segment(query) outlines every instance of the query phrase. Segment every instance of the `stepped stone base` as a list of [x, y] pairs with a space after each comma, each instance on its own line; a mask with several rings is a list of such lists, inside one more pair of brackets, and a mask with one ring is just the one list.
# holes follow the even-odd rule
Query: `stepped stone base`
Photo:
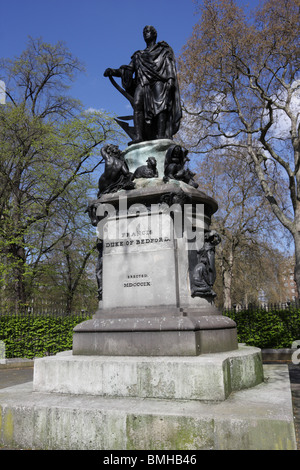
[[[32, 391], [32, 383], [25, 384], [0, 390], [0, 444], [12, 448], [62, 450], [145, 450], [154, 455], [156, 450], [277, 450], [296, 450], [296, 444], [288, 369], [285, 365], [264, 365], [265, 381], [254, 387], [231, 393], [227, 400], [218, 402], [205, 402], [197, 400], [171, 400], [136, 398], [117, 398], [96, 396], [38, 392]], [[199, 464], [200, 456], [194, 453]]]
[[216, 401], [225, 400], [234, 391], [256, 386], [263, 381], [263, 371], [261, 359], [261, 351], [256, 348], [241, 346], [237, 351], [209, 354], [193, 357], [150, 357], [74, 356], [71, 352], [51, 357], [35, 359], [34, 376], [34, 390], [40, 392], [98, 395], [112, 397], [129, 397], [189, 400]]
[[[105, 310], [99, 310], [92, 319], [79, 324], [74, 328], [73, 339], [73, 355], [101, 356], [103, 355], [114, 356], [196, 356], [202, 354], [235, 350], [238, 346], [236, 324], [229, 318], [219, 314], [211, 307], [206, 314], [185, 316], [181, 313], [173, 314], [167, 309], [154, 309], [154, 314], [147, 313], [149, 309], [145, 309], [137, 314], [124, 314], [125, 309]], [[117, 311], [121, 310], [121, 314]]]

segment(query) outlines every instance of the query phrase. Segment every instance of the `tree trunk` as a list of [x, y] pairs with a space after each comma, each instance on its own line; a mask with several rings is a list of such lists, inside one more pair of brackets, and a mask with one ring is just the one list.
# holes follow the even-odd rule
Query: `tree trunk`
[[297, 232], [293, 234], [294, 238], [295, 250], [295, 260], [294, 279], [297, 287], [298, 297], [300, 300], [300, 231], [295, 231]]
[[11, 259], [14, 281], [14, 298], [15, 308], [17, 313], [26, 306], [27, 298], [25, 280], [25, 265], [26, 257], [24, 247], [14, 244], [13, 244], [9, 251], [11, 256], [10, 261]]
[[227, 254], [227, 260], [223, 257], [221, 269], [222, 267], [223, 296], [223, 307], [226, 309], [231, 309], [232, 305], [231, 293], [232, 287], [232, 282], [233, 256], [233, 248], [231, 244], [229, 250]]
[[224, 270], [223, 273], [223, 305], [225, 309], [231, 309], [232, 305], [231, 297], [232, 277], [232, 273], [228, 270]]
[[74, 292], [72, 291], [68, 291], [66, 301], [66, 311], [65, 313], [69, 315], [72, 313], [73, 305], [74, 296]]

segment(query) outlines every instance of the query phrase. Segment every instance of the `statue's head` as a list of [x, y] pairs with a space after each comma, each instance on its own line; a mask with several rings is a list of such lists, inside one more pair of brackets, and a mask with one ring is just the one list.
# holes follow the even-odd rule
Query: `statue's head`
[[156, 29], [152, 26], [150, 25], [146, 25], [143, 30], [143, 36], [146, 42], [150, 39], [154, 39], [156, 42], [157, 37], [157, 33]]
[[181, 155], [182, 151], [181, 147], [179, 145], [175, 145], [172, 153], [177, 156]]
[[153, 168], [155, 168], [157, 164], [155, 157], [149, 157], [147, 160], [148, 165]]

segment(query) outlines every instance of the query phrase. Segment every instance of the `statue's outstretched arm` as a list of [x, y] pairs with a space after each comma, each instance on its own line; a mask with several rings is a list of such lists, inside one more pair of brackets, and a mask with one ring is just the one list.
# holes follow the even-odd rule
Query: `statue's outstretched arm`
[[117, 69], [107, 68], [104, 72], [104, 76], [107, 77], [115, 76], [116, 77], [121, 77], [122, 75], [121, 69]]
[[[115, 69], [107, 68], [104, 73], [104, 76], [109, 78], [109, 79], [113, 85], [131, 104], [133, 107], [133, 97], [127, 90], [126, 79], [124, 79], [124, 75], [125, 71], [126, 70], [130, 69], [130, 66], [122, 66], [118, 69]], [[124, 88], [123, 88], [112, 78], [115, 77], [121, 77]], [[132, 77], [132, 73], [131, 71], [131, 75]]]

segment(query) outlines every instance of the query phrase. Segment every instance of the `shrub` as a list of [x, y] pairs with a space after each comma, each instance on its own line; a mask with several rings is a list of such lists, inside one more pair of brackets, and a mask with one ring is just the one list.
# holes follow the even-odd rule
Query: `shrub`
[[72, 349], [72, 344], [73, 328], [78, 324], [92, 317], [91, 316], [79, 314], [75, 314], [66, 316], [53, 315], [49, 314], [45, 315], [31, 315], [0, 315], [0, 340], [5, 342], [6, 358], [20, 357], [29, 358], [53, 355], [59, 352]]
[[224, 312], [225, 315], [231, 318], [236, 322], [239, 342], [252, 346], [258, 347], [262, 349], [271, 348], [277, 349], [284, 348], [290, 348], [293, 341], [300, 338], [300, 309], [291, 307], [286, 309], [282, 308], [269, 307], [271, 308], [253, 308], [237, 311], [232, 310]]
[[[0, 340], [5, 342], [6, 358], [20, 357], [31, 358], [53, 355], [59, 352], [72, 349], [73, 328], [78, 324], [92, 317], [92, 314], [76, 314], [68, 315], [46, 314], [41, 315], [23, 314], [18, 315], [12, 314], [0, 315]], [[290, 348], [293, 341], [300, 339], [300, 308], [292, 307], [287, 309], [269, 308], [255, 308], [225, 311], [224, 314], [237, 322], [238, 342], [263, 349], [270, 348], [278, 349], [283, 348]]]

